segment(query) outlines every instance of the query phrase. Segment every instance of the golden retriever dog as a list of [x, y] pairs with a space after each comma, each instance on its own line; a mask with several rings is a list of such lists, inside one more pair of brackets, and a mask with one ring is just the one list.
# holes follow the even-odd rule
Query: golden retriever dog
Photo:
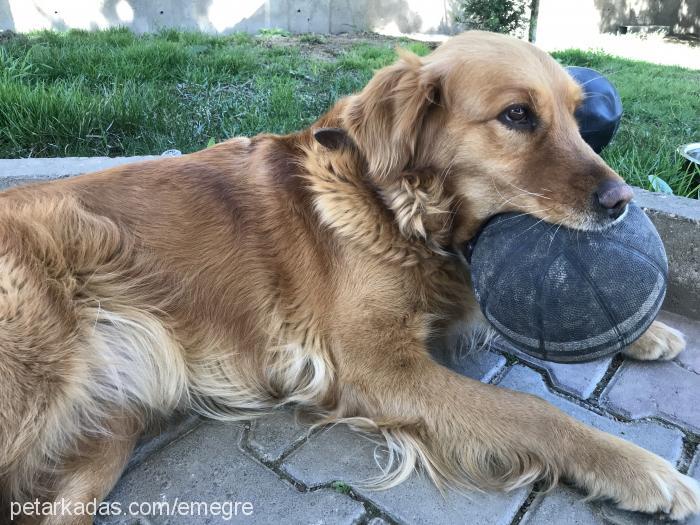
[[[268, 135], [233, 139], [194, 154], [129, 165], [66, 180], [12, 189], [0, 194], [0, 485], [3, 502], [102, 500], [116, 483], [139, 435], [149, 422], [180, 409], [192, 409], [212, 418], [247, 418], [289, 404], [314, 412], [322, 422], [341, 421], [382, 433], [398, 458], [383, 485], [401, 482], [419, 465], [437, 482], [459, 486], [509, 490], [541, 479], [548, 487], [562, 479], [581, 487], [593, 498], [609, 498], [622, 508], [683, 518], [700, 510], [699, 485], [661, 458], [637, 446], [584, 425], [540, 399], [463, 377], [432, 360], [430, 352], [461, 326], [484, 324], [470, 287], [469, 268], [460, 250], [490, 215], [515, 210], [578, 229], [603, 228], [616, 218], [632, 196], [629, 187], [581, 139], [573, 113], [582, 99], [581, 89], [547, 53], [514, 38], [470, 31], [448, 41], [424, 59], [406, 53], [394, 64], [379, 71], [361, 92], [343, 99], [308, 129], [285, 136]], [[641, 359], [672, 358], [685, 346], [681, 333], [657, 322], [626, 353]], [[91, 516], [42, 517], [45, 524], [90, 523]]]

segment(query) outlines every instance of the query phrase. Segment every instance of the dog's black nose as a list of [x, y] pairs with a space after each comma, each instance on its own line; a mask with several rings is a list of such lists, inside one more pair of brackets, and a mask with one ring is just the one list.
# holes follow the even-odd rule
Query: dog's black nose
[[634, 195], [632, 188], [628, 185], [622, 182], [617, 181], [605, 180], [598, 187], [595, 192], [595, 197], [598, 205], [604, 209], [609, 217], [615, 219], [621, 216], [625, 210], [627, 205], [632, 199]]

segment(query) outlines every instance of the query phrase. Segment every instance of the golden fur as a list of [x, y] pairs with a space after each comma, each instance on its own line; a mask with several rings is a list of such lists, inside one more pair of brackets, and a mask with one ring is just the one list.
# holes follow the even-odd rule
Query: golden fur
[[[610, 221], [593, 208], [591, 196], [601, 180], [621, 180], [580, 138], [573, 113], [581, 98], [580, 88], [549, 56], [523, 41], [472, 31], [452, 39], [426, 58], [404, 54], [396, 64], [380, 70], [361, 93], [341, 100], [311, 128], [291, 135], [236, 138], [192, 155], [125, 166], [72, 179], [5, 191], [0, 197], [0, 500], [7, 501], [103, 498], [116, 482], [140, 432], [152, 420], [180, 408], [192, 408], [212, 418], [246, 418], [292, 402], [317, 413], [322, 421], [340, 421], [384, 434], [393, 460], [379, 484], [399, 483], [420, 463], [436, 482], [490, 489], [511, 489], [538, 480], [568, 479], [595, 497], [609, 497], [623, 508], [683, 517], [700, 510], [700, 492], [696, 483], [650, 452], [584, 425], [537, 398], [464, 378], [431, 360], [428, 348], [440, 346], [460, 322], [482, 323], [469, 283], [468, 268], [458, 250], [491, 214], [515, 210], [577, 228], [598, 228]], [[641, 358], [671, 358], [684, 347], [682, 335], [657, 322], [628, 352]], [[537, 114], [537, 128], [530, 132], [513, 131], [497, 119], [513, 103], [526, 104]], [[313, 138], [319, 128], [335, 128], [342, 140], [325, 146]], [[48, 517], [44, 523], [82, 523], [90, 518]]]

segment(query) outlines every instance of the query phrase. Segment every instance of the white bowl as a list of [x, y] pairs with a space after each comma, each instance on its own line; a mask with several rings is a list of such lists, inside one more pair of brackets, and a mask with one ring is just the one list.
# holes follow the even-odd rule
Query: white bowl
[[690, 161], [696, 164], [700, 164], [700, 142], [695, 142], [697, 143], [693, 143], [682, 145], [677, 148], [678, 153]]

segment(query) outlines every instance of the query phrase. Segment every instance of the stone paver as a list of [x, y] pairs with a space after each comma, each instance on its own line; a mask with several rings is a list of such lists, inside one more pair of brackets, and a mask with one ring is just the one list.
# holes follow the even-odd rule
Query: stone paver
[[[254, 513], [227, 520], [220, 516], [115, 516], [96, 520], [102, 524], [147, 525], [191, 523], [244, 523], [335, 524], [366, 523], [366, 511], [362, 503], [327, 485], [338, 480], [353, 485], [353, 490], [398, 523], [453, 524], [457, 523], [510, 524], [526, 500], [529, 490], [525, 488], [509, 494], [448, 492], [444, 497], [423, 477], [415, 473], [404, 484], [386, 491], [371, 491], [356, 483], [381, 473], [375, 462], [376, 445], [341, 425], [314, 435], [306, 442], [306, 427], [296, 424], [290, 413], [283, 411], [252, 422], [245, 450], [241, 446], [244, 424], [207, 422], [193, 415], [181, 414], [162, 427], [160, 436], [140, 441], [124, 475], [107, 500], [127, 504], [131, 502], [197, 502], [206, 503], [251, 502]], [[668, 420], [688, 431], [700, 433], [700, 322], [662, 311], [659, 319], [685, 332], [689, 348], [670, 363], [637, 363], [627, 359], [611, 380], [600, 398], [601, 408], [634, 420], [648, 416]], [[665, 307], [700, 319], [700, 286], [698, 258], [700, 251], [700, 208], [695, 200], [650, 193], [637, 189], [635, 199], [649, 214], [663, 238], [672, 268]], [[540, 395], [568, 413], [596, 427], [628, 439], [675, 462], [682, 453], [682, 433], [652, 421], [621, 422], [600, 415], [550, 391], [540, 375], [525, 365], [516, 365], [500, 380], [501, 385]], [[584, 525], [613, 523], [647, 525], [659, 522], [657, 518], [614, 510], [606, 503], [585, 503], [577, 489], [559, 487], [533, 500], [520, 523], [531, 525], [567, 523]], [[149, 158], [121, 158], [0, 160], [0, 189], [20, 184], [55, 179]], [[569, 365], [550, 363], [513, 352], [522, 362], [544, 372], [556, 389], [587, 400], [608, 369], [610, 358], [583, 364]], [[487, 382], [499, 377], [507, 362], [499, 352], [472, 351], [450, 364], [459, 373]], [[700, 481], [700, 449], [690, 465], [689, 474]], [[309, 492], [300, 491], [283, 477], [287, 475], [314, 488]], [[375, 517], [369, 525], [387, 525], [388, 521]], [[699, 515], [684, 524], [700, 525]], [[258, 458], [275, 465], [274, 469], [263, 465]]]
[[700, 449], [698, 449], [690, 466], [688, 472], [690, 476], [699, 481], [700, 481]]
[[[515, 365], [505, 376], [499, 384], [505, 387], [538, 395], [573, 416], [592, 426], [631, 441], [675, 463], [682, 455], [683, 437], [680, 432], [654, 423], [643, 421], [624, 423], [599, 415], [572, 402], [550, 393], [537, 373], [523, 366]], [[549, 525], [553, 523], [563, 523], [575, 525], [601, 525], [611, 523], [649, 525], [658, 522], [656, 518], [637, 513], [632, 513], [619, 510], [603, 502], [583, 502], [584, 495], [574, 489], [559, 486], [547, 494], [537, 496], [530, 506], [521, 523], [529, 525]]]
[[672, 313], [662, 312], [658, 319], [684, 332], [688, 344], [686, 349], [672, 362], [640, 362], [629, 359], [624, 362], [602, 393], [600, 401], [601, 406], [630, 419], [637, 419], [647, 417], [655, 417], [671, 422], [700, 434], [700, 403], [698, 403], [698, 387], [700, 387], [700, 323]]
[[[692, 462], [689, 468], [688, 474], [695, 479], [700, 482], [700, 449], [698, 449]], [[700, 525], [700, 515], [696, 515], [689, 519], [685, 525]]]
[[464, 494], [448, 491], [443, 496], [425, 476], [414, 473], [407, 481], [396, 487], [380, 491], [363, 488], [361, 483], [379, 475], [381, 471], [374, 458], [376, 453], [382, 465], [384, 457], [376, 443], [351, 431], [344, 425], [338, 425], [313, 437], [285, 460], [281, 466], [290, 476], [310, 486], [325, 485], [335, 481], [341, 481], [353, 487], [355, 491], [373, 503], [391, 518], [404, 524], [421, 524], [486, 523], [490, 525], [509, 524], [527, 497], [529, 489], [523, 488], [507, 494], [499, 493], [481, 493], [475, 492]]
[[143, 461], [152, 454], [190, 431], [203, 421], [199, 416], [191, 413], [178, 413], [167, 421], [155, 426], [151, 431], [140, 440], [125, 470], [128, 471]]
[[545, 361], [529, 355], [517, 349], [504, 340], [499, 338], [495, 344], [499, 349], [545, 371], [549, 379], [555, 387], [582, 399], [587, 399], [594, 391], [597, 385], [603, 378], [612, 360], [612, 356], [603, 358], [588, 362], [567, 364]]
[[476, 349], [456, 358], [445, 365], [465, 376], [485, 382], [490, 382], [496, 375], [506, 364], [506, 359], [502, 356], [494, 352], [484, 349]]
[[262, 459], [268, 461], [277, 461], [289, 448], [307, 437], [309, 427], [296, 420], [292, 410], [280, 410], [266, 417], [254, 420], [251, 425], [248, 446]]
[[[356, 524], [365, 514], [364, 505], [329, 488], [307, 493], [301, 492], [274, 472], [255, 460], [239, 448], [243, 424], [206, 422], [169, 446], [153, 454], [123, 477], [108, 498], [109, 502], [119, 502], [123, 511], [128, 512], [131, 502], [168, 502], [172, 507], [177, 502], [186, 509], [185, 515], [165, 515], [151, 514], [146, 518], [150, 524], [235, 523], [267, 524], [274, 523], [299, 524]], [[188, 510], [191, 502], [195, 502], [195, 508], [204, 513], [199, 503], [218, 503], [222, 505], [217, 515], [202, 517], [192, 516]], [[100, 519], [102, 524], [136, 524], [139, 520], [131, 515]], [[226, 520], [222, 513], [227, 502], [240, 502], [238, 515], [232, 520]], [[251, 506], [243, 507], [244, 502], [252, 504], [252, 513], [244, 516], [244, 508], [251, 512]], [[231, 503], [231, 513], [236, 503]]]
[[656, 516], [622, 511], [602, 502], [585, 502], [583, 493], [567, 487], [558, 487], [549, 494], [537, 496], [521, 520], [520, 525], [552, 525], [556, 524], [577, 525], [660, 525], [664, 522]]
[[388, 525], [388, 522], [382, 518], [376, 517], [370, 520], [367, 524], [368, 525]]
[[507, 363], [506, 359], [498, 353], [491, 351], [483, 341], [472, 341], [466, 332], [452, 333], [447, 343], [447, 347], [432, 349], [432, 356], [438, 362], [465, 376], [485, 382], [490, 382]]
[[683, 332], [686, 338], [687, 348], [676, 357], [675, 361], [679, 363], [684, 367], [700, 375], [700, 323], [679, 315], [668, 312], [661, 312], [657, 319]]
[[653, 417], [675, 423], [696, 433], [700, 433], [700, 406], [698, 394], [700, 383], [700, 376], [674, 362], [640, 362], [626, 360], [611, 380], [601, 396], [600, 405], [627, 418], [635, 419]]
[[536, 372], [522, 365], [514, 365], [498, 385], [511, 389], [522, 391], [537, 395], [572, 416], [594, 427], [633, 442], [673, 462], [681, 457], [683, 446], [683, 434], [677, 430], [664, 427], [658, 424], [646, 421], [637, 421], [629, 423], [625, 423], [600, 415], [564, 398], [549, 392], [542, 378]]
[[[602, 502], [593, 502], [587, 503], [583, 501], [584, 495], [578, 491], [567, 487], [568, 488], [557, 488], [549, 494], [536, 496], [519, 525], [549, 525], [557, 523], [565, 523], [569, 525], [609, 525], [613, 523], [617, 525], [655, 525], [670, 522], [666, 520], [661, 520], [657, 517], [644, 514], [627, 512], [616, 509]], [[700, 482], [700, 453], [697, 453], [688, 474]], [[683, 525], [700, 525], [700, 516], [694, 516], [683, 522]]]

